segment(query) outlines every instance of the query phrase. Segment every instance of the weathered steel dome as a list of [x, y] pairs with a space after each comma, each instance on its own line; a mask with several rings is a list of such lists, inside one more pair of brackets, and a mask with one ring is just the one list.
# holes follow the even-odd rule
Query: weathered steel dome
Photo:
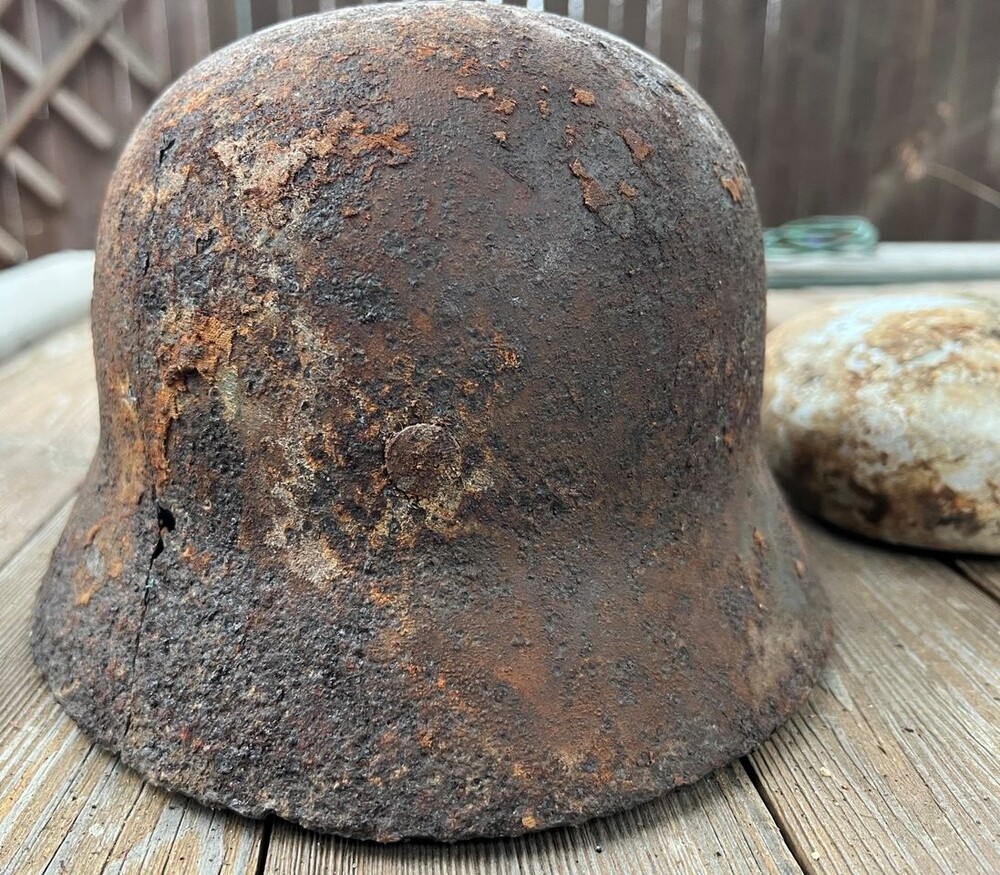
[[827, 609], [758, 448], [764, 293], [760, 230], [751, 187], [734, 147], [706, 105], [668, 68], [613, 38], [569, 20], [465, 3], [371, 8], [306, 18], [260, 33], [207, 59], [169, 90], [138, 128], [112, 181], [100, 231], [93, 318], [101, 407], [102, 443], [40, 593], [33, 650], [61, 703], [89, 733], [152, 781], [255, 817], [272, 812], [316, 829], [376, 839], [514, 834], [616, 811], [693, 780], [753, 747], [792, 712], [814, 680], [828, 644]]

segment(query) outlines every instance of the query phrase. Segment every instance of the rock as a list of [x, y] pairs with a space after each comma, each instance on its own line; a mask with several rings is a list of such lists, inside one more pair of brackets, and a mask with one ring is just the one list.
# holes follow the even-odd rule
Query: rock
[[1000, 553], [1000, 304], [966, 295], [911, 293], [828, 305], [798, 315], [768, 335], [762, 422], [769, 461], [783, 487], [801, 508], [844, 528], [889, 542], [943, 550]]

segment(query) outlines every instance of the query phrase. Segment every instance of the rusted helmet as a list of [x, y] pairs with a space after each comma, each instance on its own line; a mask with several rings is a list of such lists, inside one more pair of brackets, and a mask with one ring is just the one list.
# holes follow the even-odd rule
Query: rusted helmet
[[33, 650], [63, 706], [91, 735], [152, 781], [254, 817], [273, 812], [311, 828], [380, 840], [514, 834], [616, 811], [693, 780], [753, 747], [791, 713], [813, 682], [828, 644], [827, 610], [758, 448], [764, 294], [760, 230], [752, 192], [736, 150], [706, 105], [668, 68], [618, 40], [567, 19], [468, 3], [389, 6], [298, 19], [224, 49], [181, 78], [140, 125], [114, 175], [100, 228], [93, 319], [101, 408], [101, 445], [40, 593]]

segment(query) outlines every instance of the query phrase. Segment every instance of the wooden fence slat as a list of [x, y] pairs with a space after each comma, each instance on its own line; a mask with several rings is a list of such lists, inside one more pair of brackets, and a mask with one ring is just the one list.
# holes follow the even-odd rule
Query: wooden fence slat
[[[166, 73], [149, 62], [126, 36], [119, 27], [111, 27], [99, 37], [99, 43], [121, 64], [125, 67], [134, 78], [148, 89], [156, 93], [166, 84]], [[78, 21], [84, 21], [91, 10], [90, 6], [82, 0], [52, 0], [62, 8], [71, 14]]]
[[163, 0], [167, 26], [167, 39], [169, 50], [171, 79], [176, 79], [208, 54], [211, 49], [210, 23], [207, 4], [203, 2], [178, 2], [178, 0]]
[[[48, 93], [43, 93], [31, 115], [48, 102], [93, 145], [100, 149], [109, 149], [115, 141], [115, 129], [96, 113], [88, 104], [71, 91], [62, 87], [55, 87]], [[0, 61], [7, 65], [31, 85], [37, 86], [47, 78], [47, 71], [7, 32], [0, 30]], [[48, 81], [61, 82], [63, 77], [54, 80], [48, 76]]]
[[102, 6], [93, 10], [85, 25], [81, 27], [46, 70], [43, 78], [36, 82], [11, 113], [0, 131], [0, 153], [5, 152], [46, 102], [72, 68], [77, 64], [95, 40], [119, 12], [125, 0], [107, 0]]
[[661, 0], [661, 12], [659, 42], [659, 57], [680, 74], [685, 75], [686, 44], [688, 16], [688, 0]]
[[623, 4], [622, 21], [622, 36], [635, 45], [641, 48], [645, 46], [646, 36], [646, 22], [647, 0], [634, 0], [630, 3], [626, 0]]
[[610, 4], [609, 0], [584, 0], [584, 21], [598, 28], [607, 29], [609, 25]]
[[702, 94], [728, 130], [751, 171], [751, 179], [756, 168], [757, 125], [765, 35], [766, 3], [755, 0], [702, 0], [702, 46], [698, 79]]
[[4, 163], [20, 182], [24, 183], [47, 207], [58, 208], [64, 205], [67, 199], [67, 191], [64, 185], [32, 156], [19, 146], [11, 146], [3, 157]]

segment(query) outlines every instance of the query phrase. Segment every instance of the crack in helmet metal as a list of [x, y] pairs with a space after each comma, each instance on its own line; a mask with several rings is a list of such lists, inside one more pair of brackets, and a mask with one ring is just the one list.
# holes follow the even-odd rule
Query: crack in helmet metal
[[420, 4], [349, 11], [295, 20], [232, 45], [188, 72], [151, 110], [129, 143], [111, 183], [99, 235], [93, 318], [101, 407], [101, 445], [40, 592], [32, 648], [58, 699], [83, 729], [152, 781], [254, 817], [271, 812], [313, 828], [382, 841], [515, 834], [613, 812], [689, 782], [750, 749], [790, 714], [813, 683], [829, 642], [827, 609], [759, 450], [764, 291], [760, 227], [744, 164], [712, 112], [671, 70], [614, 38], [569, 20], [477, 4]]

